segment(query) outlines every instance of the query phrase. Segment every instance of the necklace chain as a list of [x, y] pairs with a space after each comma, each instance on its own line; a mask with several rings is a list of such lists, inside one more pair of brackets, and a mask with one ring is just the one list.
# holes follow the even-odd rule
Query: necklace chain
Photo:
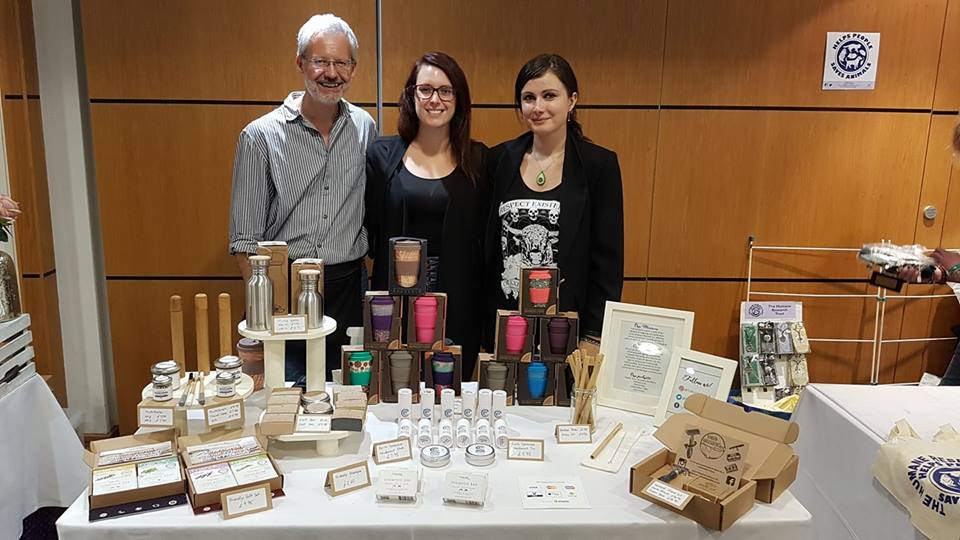
[[532, 150], [529, 154], [540, 167], [540, 171], [535, 180], [537, 185], [541, 186], [545, 185], [547, 180], [545, 171], [549, 168], [558, 157], [562, 156], [566, 153], [564, 151], [554, 154], [548, 159], [548, 165], [544, 166], [543, 162], [535, 156]]

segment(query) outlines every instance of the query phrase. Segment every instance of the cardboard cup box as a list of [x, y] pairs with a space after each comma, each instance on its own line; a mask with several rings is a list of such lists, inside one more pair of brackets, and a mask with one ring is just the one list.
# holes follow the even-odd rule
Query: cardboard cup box
[[[562, 312], [553, 317], [544, 317], [537, 319], [539, 326], [539, 348], [541, 361], [548, 362], [565, 362], [567, 356], [573, 352], [578, 346], [579, 334], [579, 318], [577, 312]], [[566, 318], [569, 322], [569, 332], [566, 345], [562, 353], [554, 354], [550, 345], [548, 328], [550, 321], [555, 318]]]
[[[558, 306], [559, 284], [560, 280], [559, 275], [559, 270], [556, 268], [538, 267], [526, 267], [520, 269], [519, 294], [519, 312], [525, 316], [549, 316], [556, 315], [559, 310]], [[550, 284], [547, 295], [547, 302], [544, 304], [533, 304], [530, 293], [529, 280], [529, 274], [533, 271], [547, 271], [550, 275]]]
[[[444, 343], [446, 319], [447, 297], [446, 293], [427, 293], [423, 295], [407, 297], [406, 316], [406, 329], [407, 345], [408, 349], [417, 350], [431, 350], [440, 351], [444, 350]], [[424, 296], [436, 298], [438, 307], [437, 312], [437, 318], [435, 323], [433, 336], [430, 342], [418, 341], [416, 325], [415, 302], [417, 299]]]
[[171, 453], [164, 457], [176, 457], [178, 451], [176, 429], [164, 430], [94, 441], [90, 442], [90, 451], [84, 451], [84, 460], [91, 468], [87, 492], [90, 509], [103, 508], [171, 496], [182, 495], [186, 490], [185, 475], [182, 464], [180, 468], [181, 476], [181, 481], [117, 492], [97, 495], [93, 495], [93, 476], [95, 471], [144, 462], [162, 458], [150, 458], [119, 464], [98, 466], [100, 454], [107, 451], [124, 449], [139, 446], [167, 442], [171, 443]]
[[556, 377], [554, 365], [550, 364], [545, 364], [547, 368], [546, 373], [547, 378], [545, 391], [542, 398], [536, 398], [532, 396], [529, 390], [529, 382], [528, 371], [532, 363], [520, 363], [516, 366], [517, 374], [517, 381], [516, 400], [519, 405], [544, 406], [551, 406], [555, 405], [555, 393]]
[[[516, 392], [517, 373], [519, 364], [515, 362], [500, 362], [507, 367], [507, 374], [504, 389], [507, 394], [507, 406], [514, 405]], [[494, 355], [490, 353], [479, 353], [477, 362], [478, 366], [478, 389], [489, 389], [490, 386], [487, 368], [490, 362], [496, 361]]]
[[391, 296], [387, 291], [368, 291], [365, 295], [363, 306], [363, 346], [369, 350], [373, 349], [378, 350], [398, 350], [402, 347], [401, 333], [403, 297], [392, 297], [394, 301], [393, 311], [393, 315], [391, 323], [390, 336], [388, 341], [374, 341], [372, 322], [372, 318], [371, 301], [378, 296]]
[[[395, 237], [389, 239], [388, 252], [388, 288], [389, 294], [396, 296], [418, 296], [426, 293], [427, 254], [427, 240], [407, 237]], [[420, 250], [419, 265], [416, 283], [410, 287], [403, 287], [398, 283], [396, 271], [395, 245], [397, 241], [413, 240], [420, 243]]]
[[555, 381], [555, 404], [558, 406], [570, 406], [571, 402], [571, 398], [574, 388], [574, 380], [571, 368], [568, 363], [563, 363], [556, 363], [552, 364], [554, 371]]
[[324, 284], [324, 264], [322, 259], [316, 258], [300, 258], [293, 262], [290, 269], [290, 299], [289, 306], [292, 313], [295, 309], [300, 291], [300, 280], [299, 271], [308, 269], [313, 270], [318, 270], [320, 274], [317, 285], [317, 291], [321, 299], [321, 314], [323, 314]]
[[[693, 495], [690, 501], [682, 511], [644, 493], [644, 489], [659, 478], [673, 469], [676, 453], [667, 449], [661, 449], [632, 467], [630, 478], [630, 492], [635, 495], [690, 519], [710, 529], [725, 530], [753, 507], [757, 488], [756, 482], [741, 479], [739, 488], [719, 501], [713, 501], [698, 495]], [[685, 477], [682, 475], [668, 483], [673, 487], [682, 490]]]
[[[461, 395], [462, 372], [462, 347], [455, 345], [446, 348], [446, 351], [451, 353], [454, 358], [454, 373], [453, 384], [449, 387], [454, 389], [456, 395]], [[436, 385], [434, 381], [432, 365], [432, 358], [436, 351], [427, 351], [423, 353], [423, 378], [425, 382], [425, 387], [436, 389], [436, 399], [439, 400], [440, 393], [440, 389], [435, 388]]]
[[271, 257], [268, 274], [273, 284], [273, 314], [284, 316], [289, 314], [289, 264], [288, 247], [285, 241], [268, 241], [266, 242], [258, 242], [257, 254]]
[[[391, 354], [399, 351], [383, 351], [381, 357], [379, 386], [380, 390], [379, 397], [381, 402], [388, 403], [395, 403], [399, 400], [396, 392], [394, 392], [391, 366], [390, 359]], [[409, 352], [412, 356], [409, 378], [406, 385], [400, 387], [406, 387], [411, 389], [413, 394], [412, 399], [413, 403], [419, 403], [420, 381], [421, 377], [420, 374], [422, 358], [422, 352], [408, 349], [403, 349], [404, 351]]]
[[[249, 436], [254, 437], [272, 464], [278, 475], [267, 482], [275, 498], [283, 495], [284, 477], [278, 464], [271, 455], [267, 452], [268, 442], [265, 436], [258, 433], [254, 425], [243, 429], [233, 430], [220, 430], [192, 436], [180, 437], [178, 441], [181, 460], [187, 470], [196, 465], [190, 462], [188, 450], [191, 446], [233, 440]], [[266, 482], [258, 482], [239, 485], [223, 490], [213, 491], [205, 493], [196, 493], [188, 475], [185, 471], [188, 489], [188, 497], [193, 508], [195, 514], [221, 510], [220, 497], [223, 492], [239, 490], [261, 484]], [[238, 458], [232, 458], [220, 462], [228, 462]], [[209, 462], [201, 465], [206, 465], [219, 462]]]
[[369, 404], [377, 404], [380, 400], [380, 365], [381, 351], [377, 350], [372, 350], [363, 345], [345, 345], [341, 347], [341, 367], [343, 375], [349, 383], [350, 375], [349, 360], [351, 353], [366, 351], [371, 353], [371, 374], [369, 386], [361, 387], [366, 395]]
[[506, 327], [507, 321], [510, 316], [520, 315], [520, 311], [504, 310], [497, 310], [497, 320], [495, 342], [495, 354], [497, 361], [506, 362], [530, 362], [532, 359], [532, 355], [534, 343], [534, 336], [537, 324], [535, 318], [525, 317], [528, 323], [527, 328], [527, 334], [524, 339], [524, 343], [520, 353], [508, 353], [506, 349]]

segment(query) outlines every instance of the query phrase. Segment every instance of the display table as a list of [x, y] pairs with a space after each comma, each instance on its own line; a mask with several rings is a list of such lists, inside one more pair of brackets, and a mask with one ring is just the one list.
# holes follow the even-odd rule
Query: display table
[[813, 515], [818, 535], [821, 539], [900, 540], [924, 537], [911, 526], [908, 512], [874, 479], [870, 470], [878, 448], [882, 445], [894, 423], [905, 417], [921, 437], [929, 440], [942, 424], [951, 423], [960, 430], [960, 387], [827, 385], [817, 384], [806, 388], [792, 420], [800, 424], [800, 437], [794, 448], [800, 458], [798, 477], [791, 490]]
[[[569, 410], [557, 407], [508, 407], [507, 420], [511, 437], [542, 438], [546, 441], [545, 462], [506, 461], [504, 451], [498, 450], [497, 464], [482, 469], [465, 464], [463, 449], [455, 449], [452, 464], [442, 469], [422, 468], [417, 460], [382, 466], [421, 468], [424, 482], [420, 499], [416, 504], [376, 503], [373, 487], [333, 498], [323, 488], [326, 470], [369, 458], [372, 442], [397, 438], [396, 404], [382, 404], [369, 408], [365, 434], [355, 434], [342, 442], [346, 454], [333, 458], [316, 458], [315, 449], [272, 451], [285, 473], [285, 496], [275, 499], [273, 510], [225, 521], [217, 514], [195, 515], [185, 507], [91, 523], [87, 521], [87, 495], [80, 496], [57, 522], [60, 540], [160, 537], [184, 540], [297, 539], [311, 537], [358, 540], [420, 539], [474, 539], [478, 540], [588, 538], [635, 540], [639, 538], [678, 539], [699, 538], [805, 540], [813, 539], [810, 513], [788, 492], [772, 505], [759, 504], [725, 533], [716, 533], [628, 493], [629, 467], [662, 446], [650, 435], [652, 419], [601, 407], [599, 413], [601, 433], [619, 420], [627, 427], [646, 430], [617, 475], [577, 465], [590, 451], [591, 445], [557, 445], [553, 437], [554, 425], [567, 419]], [[526, 476], [580, 476], [592, 506], [591, 510], [522, 510], [517, 477]], [[487, 472], [490, 486], [485, 508], [446, 506], [441, 501], [441, 480], [447, 471]], [[371, 476], [376, 478], [378, 467], [370, 461]]]
[[83, 461], [83, 447], [66, 415], [42, 378], [34, 374], [21, 385], [0, 398], [0, 460], [4, 465], [0, 480], [0, 537], [18, 539], [24, 518], [42, 506], [67, 506], [86, 488], [89, 470]]

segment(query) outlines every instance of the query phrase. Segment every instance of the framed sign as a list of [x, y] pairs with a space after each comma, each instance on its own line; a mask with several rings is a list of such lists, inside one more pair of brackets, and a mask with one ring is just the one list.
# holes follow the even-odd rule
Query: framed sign
[[726, 402], [738, 365], [737, 361], [678, 347], [674, 351], [667, 375], [667, 382], [664, 386], [654, 420], [655, 427], [661, 425], [666, 418], [675, 413], [683, 412], [685, 399], [692, 394], [702, 394]]
[[675, 347], [690, 348], [694, 319], [693, 312], [607, 301], [600, 349], [605, 358], [598, 382], [598, 404], [652, 416], [656, 413], [663, 389], [667, 382], [667, 374]]

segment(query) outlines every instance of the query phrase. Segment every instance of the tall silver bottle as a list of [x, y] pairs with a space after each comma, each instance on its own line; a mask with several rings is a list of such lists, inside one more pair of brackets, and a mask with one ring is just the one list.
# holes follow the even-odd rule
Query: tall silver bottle
[[248, 258], [252, 272], [250, 279], [246, 282], [246, 321], [248, 330], [259, 331], [268, 331], [272, 317], [273, 303], [273, 286], [272, 281], [267, 275], [267, 271], [271, 257], [262, 255], [253, 255]]
[[300, 283], [300, 291], [298, 296], [296, 313], [306, 315], [308, 329], [316, 329], [321, 327], [323, 318], [323, 304], [322, 299], [317, 291], [317, 287], [320, 274], [318, 270], [305, 269], [299, 271]]

